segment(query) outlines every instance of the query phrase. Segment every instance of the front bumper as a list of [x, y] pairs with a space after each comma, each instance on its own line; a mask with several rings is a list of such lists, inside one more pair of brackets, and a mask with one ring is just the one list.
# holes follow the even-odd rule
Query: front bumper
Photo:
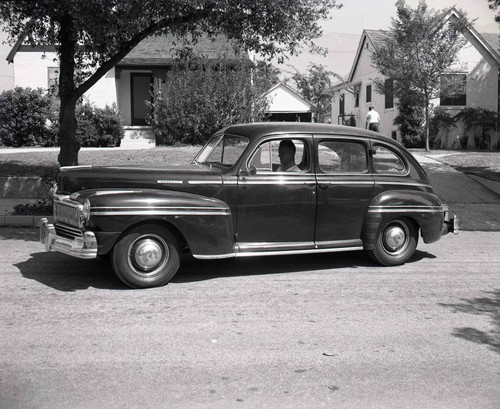
[[84, 259], [92, 259], [97, 257], [97, 249], [98, 251], [97, 241], [94, 233], [88, 231], [83, 233], [81, 236], [71, 239], [63, 237], [57, 235], [56, 230], [53, 224], [49, 224], [47, 219], [41, 219], [40, 234], [40, 240], [45, 246], [46, 251], [55, 251], [79, 258]]

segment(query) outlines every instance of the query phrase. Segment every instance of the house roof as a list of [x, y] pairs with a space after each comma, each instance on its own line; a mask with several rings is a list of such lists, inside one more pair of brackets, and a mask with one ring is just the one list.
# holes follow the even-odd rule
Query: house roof
[[[212, 40], [206, 36], [202, 36], [198, 38], [195, 44], [189, 44], [182, 40], [177, 40], [170, 36], [159, 35], [159, 36], [153, 35], [143, 40], [120, 61], [117, 66], [131, 65], [135, 66], [140, 65], [171, 65], [178, 60], [180, 52], [190, 49], [193, 56], [206, 59], [214, 59], [223, 58], [230, 61], [253, 64], [248, 54], [236, 46], [235, 42], [222, 35], [216, 36]], [[54, 46], [49, 49], [24, 45], [24, 42], [27, 36], [26, 31], [17, 40], [6, 59], [12, 63], [17, 52], [29, 50], [46, 51], [55, 51]]]
[[180, 55], [187, 51], [195, 57], [206, 59], [216, 59], [223, 58], [230, 61], [237, 61], [252, 64], [248, 54], [236, 47], [234, 42], [224, 36], [217, 36], [211, 39], [206, 36], [199, 37], [193, 45], [166, 35], [161, 36], [151, 36], [143, 40], [125, 57], [117, 64], [118, 66], [129, 65], [170, 65], [178, 61]]
[[270, 100], [270, 105], [267, 111], [271, 113], [288, 112], [300, 113], [305, 112], [310, 112], [314, 107], [314, 105], [303, 97], [295, 90], [285, 83], [279, 82], [269, 89], [263, 96], [266, 97]]
[[[392, 36], [392, 31], [386, 30], [371, 30], [363, 30], [353, 64], [346, 83], [352, 82], [354, 74], [360, 58], [363, 49], [367, 41], [376, 49], [383, 45], [385, 41]], [[500, 35], [493, 33], [485, 33], [479, 34], [471, 25], [468, 28], [469, 33], [479, 42], [490, 55], [500, 64]], [[443, 15], [443, 21], [447, 21], [451, 18], [457, 18], [462, 15], [457, 9], [453, 8]]]

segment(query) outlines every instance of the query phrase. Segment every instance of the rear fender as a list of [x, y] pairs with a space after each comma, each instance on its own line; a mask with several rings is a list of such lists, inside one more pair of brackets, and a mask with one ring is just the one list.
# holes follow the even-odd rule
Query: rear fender
[[435, 194], [427, 192], [408, 190], [390, 190], [382, 193], [374, 198], [369, 206], [365, 217], [362, 236], [365, 249], [370, 250], [374, 249], [377, 233], [381, 225], [384, 226], [392, 220], [399, 218], [408, 218], [414, 221], [416, 225], [421, 231], [422, 237], [425, 243], [430, 243], [438, 240], [441, 236], [444, 217], [444, 209], [440, 200]]

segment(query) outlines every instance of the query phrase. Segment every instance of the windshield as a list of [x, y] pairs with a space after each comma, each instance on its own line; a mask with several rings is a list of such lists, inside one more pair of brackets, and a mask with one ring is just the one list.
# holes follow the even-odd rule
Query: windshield
[[199, 163], [225, 167], [232, 167], [242, 155], [249, 142], [247, 138], [238, 136], [224, 135], [216, 135], [210, 139], [208, 143], [205, 145], [195, 158], [194, 162]]

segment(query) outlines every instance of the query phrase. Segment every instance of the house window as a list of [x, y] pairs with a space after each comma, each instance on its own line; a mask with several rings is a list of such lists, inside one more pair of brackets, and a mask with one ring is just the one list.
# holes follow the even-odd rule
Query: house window
[[354, 94], [355, 102], [354, 107], [359, 107], [359, 102], [361, 86], [360, 84], [354, 86]]
[[386, 79], [384, 84], [385, 104], [385, 109], [393, 108], [394, 106], [394, 86], [393, 79], [389, 78], [391, 79]]
[[393, 130], [392, 132], [391, 130], [391, 137], [393, 140], [397, 140], [397, 131]]
[[339, 115], [343, 116], [345, 113], [345, 94], [341, 94], [339, 98]]
[[466, 88], [467, 74], [443, 74], [441, 77], [440, 104], [442, 106], [466, 106]]
[[366, 102], [368, 103], [372, 101], [372, 86], [371, 84], [366, 86]]
[[57, 90], [58, 85], [59, 81], [59, 67], [49, 67], [47, 68], [48, 82], [48, 87], [47, 87], [50, 92], [56, 92]]

